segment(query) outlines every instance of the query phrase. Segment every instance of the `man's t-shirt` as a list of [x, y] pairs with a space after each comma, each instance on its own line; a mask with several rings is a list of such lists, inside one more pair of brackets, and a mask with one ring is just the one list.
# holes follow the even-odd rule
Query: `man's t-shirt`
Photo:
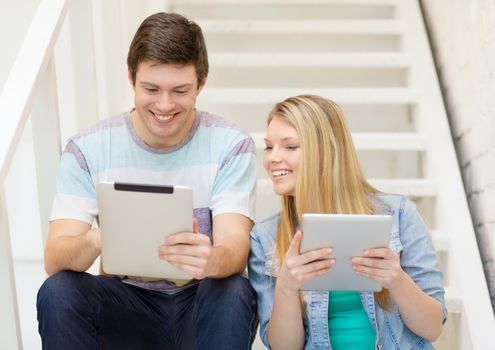
[[[224, 213], [238, 213], [254, 220], [254, 200], [256, 181], [255, 158], [255, 146], [253, 140], [244, 132], [220, 117], [201, 111], [196, 111], [195, 122], [188, 136], [180, 143], [172, 147], [157, 149], [149, 147], [137, 135], [133, 127], [129, 111], [104, 120], [69, 139], [61, 158], [51, 219], [76, 219], [92, 224], [98, 215], [96, 196], [96, 184], [102, 181], [129, 182], [157, 185], [180, 185], [189, 186], [193, 192], [194, 217], [198, 220], [200, 233], [212, 236], [212, 217]], [[167, 290], [177, 287], [168, 281], [149, 282], [131, 279], [127, 282], [146, 288], [158, 290]]]

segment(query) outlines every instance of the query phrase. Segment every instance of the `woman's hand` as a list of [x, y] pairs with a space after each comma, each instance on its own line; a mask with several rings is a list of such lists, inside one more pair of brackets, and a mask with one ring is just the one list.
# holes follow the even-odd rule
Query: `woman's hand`
[[374, 280], [384, 288], [391, 290], [401, 285], [405, 281], [407, 280], [407, 276], [401, 267], [399, 255], [389, 248], [377, 248], [373, 249], [369, 249], [364, 252], [364, 257], [352, 257], [352, 267], [357, 274], [368, 277]]
[[300, 255], [300, 246], [302, 238], [302, 231], [297, 231], [294, 236], [285, 257], [284, 263], [282, 264], [277, 281], [277, 285], [285, 290], [297, 292], [301, 289], [306, 282], [316, 277], [329, 273], [332, 267], [335, 263], [335, 259], [332, 259], [331, 256], [333, 249], [329, 247], [313, 250]]

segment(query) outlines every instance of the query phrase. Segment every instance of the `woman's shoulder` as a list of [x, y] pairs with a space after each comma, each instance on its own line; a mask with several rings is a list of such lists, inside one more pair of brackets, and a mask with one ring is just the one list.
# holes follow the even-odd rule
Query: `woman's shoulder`
[[398, 194], [383, 193], [379, 192], [371, 195], [371, 199], [375, 210], [375, 214], [391, 215], [398, 214], [403, 211], [406, 206], [413, 204], [406, 196]]
[[266, 237], [269, 236], [274, 239], [277, 227], [280, 220], [280, 213], [276, 213], [256, 223], [253, 227], [250, 235], [254, 238]]

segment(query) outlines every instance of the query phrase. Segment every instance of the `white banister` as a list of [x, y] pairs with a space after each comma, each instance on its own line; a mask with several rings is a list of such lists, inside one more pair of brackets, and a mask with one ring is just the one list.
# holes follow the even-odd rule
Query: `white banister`
[[5, 192], [2, 184], [0, 188], [0, 344], [6, 349], [22, 349], [22, 343], [19, 319], [17, 301], [16, 289], [9, 229], [7, 209], [6, 207]]
[[38, 8], [11, 70], [0, 96], [0, 109], [5, 117], [0, 128], [0, 183], [4, 183], [6, 175], [23, 129], [29, 116], [30, 109], [33, 99], [33, 94], [48, 63], [53, 50], [54, 43], [59, 31], [71, 0], [42, 0]]
[[[0, 345], [6, 349], [21, 349], [22, 345], [20, 325], [18, 311], [16, 287], [11, 240], [5, 190], [5, 182], [14, 156], [37, 94], [42, 90], [36, 105], [42, 109], [37, 112], [33, 121], [37, 125], [35, 139], [36, 149], [46, 142], [52, 144], [60, 139], [57, 128], [51, 123], [40, 127], [39, 123], [44, 123], [44, 118], [58, 118], [57, 114], [53, 112], [53, 100], [56, 93], [51, 87], [45, 92], [46, 86], [54, 83], [53, 66], [49, 65], [52, 61], [55, 42], [70, 4], [71, 0], [42, 0], [39, 4], [33, 19], [0, 95], [0, 108], [4, 116], [0, 130]], [[39, 173], [47, 176], [40, 184], [40, 198], [45, 196], [46, 185], [42, 185], [52, 174]], [[43, 220], [47, 215], [47, 207], [43, 204], [41, 208]], [[52, 108], [42, 108], [51, 104]], [[41, 129], [44, 134], [37, 134]], [[52, 150], [57, 150], [56, 143]], [[46, 163], [46, 167], [54, 165]], [[53, 141], [44, 138], [53, 138]]]
[[48, 224], [54, 192], [56, 175], [58, 168], [61, 146], [58, 105], [56, 77], [55, 72], [54, 61], [52, 57], [49, 63], [44, 78], [40, 82], [39, 90], [38, 90], [31, 115], [31, 122], [33, 133], [34, 154], [35, 158], [38, 195], [43, 243], [45, 243], [47, 238]]

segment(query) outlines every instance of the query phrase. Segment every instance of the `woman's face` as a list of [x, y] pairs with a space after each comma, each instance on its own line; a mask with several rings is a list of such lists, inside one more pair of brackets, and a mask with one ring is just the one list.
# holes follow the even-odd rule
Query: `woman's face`
[[296, 181], [300, 160], [302, 156], [302, 152], [298, 135], [296, 129], [280, 118], [274, 117], [267, 127], [265, 141], [264, 162], [264, 167], [273, 183], [275, 193], [279, 195], [295, 195]]

